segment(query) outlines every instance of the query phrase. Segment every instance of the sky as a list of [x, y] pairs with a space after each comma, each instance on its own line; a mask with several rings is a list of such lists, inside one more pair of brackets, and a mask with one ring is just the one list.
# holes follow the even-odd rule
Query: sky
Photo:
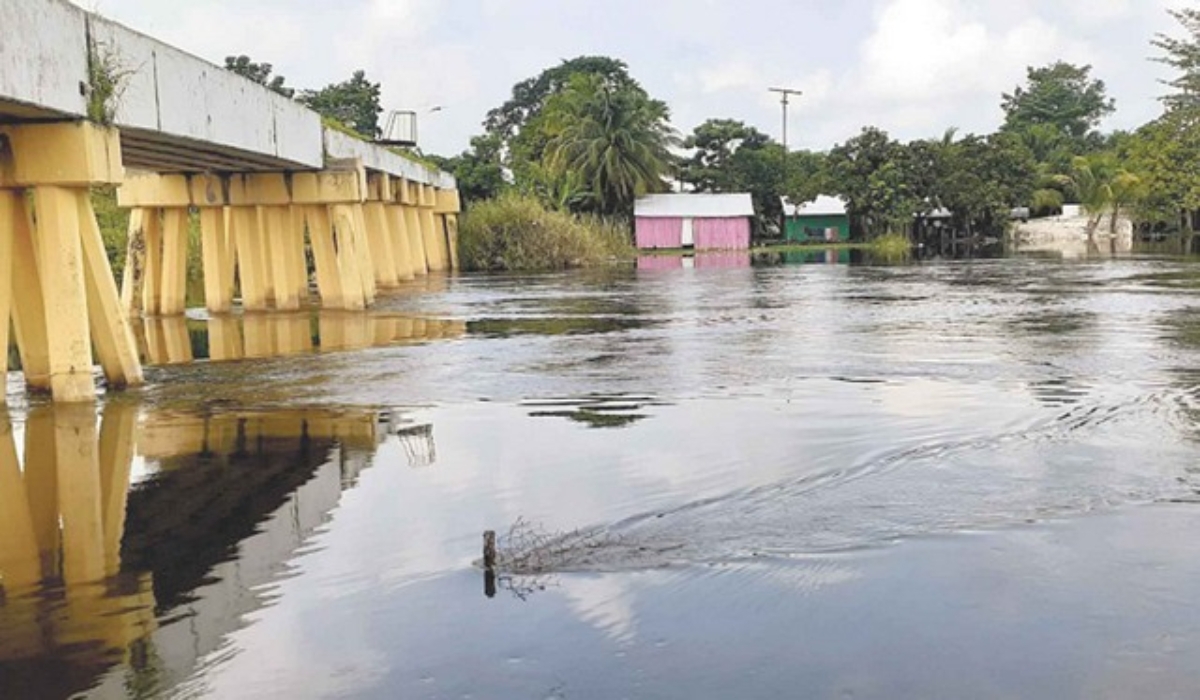
[[675, 127], [685, 134], [710, 117], [740, 119], [779, 139], [782, 117], [778, 99], [767, 87], [791, 87], [805, 93], [792, 104], [788, 121], [791, 147], [825, 150], [873, 124], [904, 140], [942, 135], [951, 126], [963, 133], [987, 133], [999, 126], [1001, 94], [1023, 83], [1026, 67], [1061, 60], [1092, 65], [1094, 76], [1105, 81], [1118, 106], [1103, 128], [1133, 128], [1157, 116], [1167, 68], [1150, 60], [1158, 52], [1149, 44], [1157, 32], [1179, 33], [1166, 9], [1188, 5], [1188, 0], [663, 0], [453, 0], [79, 0], [82, 6], [218, 64], [233, 53], [272, 63], [293, 87], [315, 88], [348, 78], [356, 68], [381, 85], [385, 110], [418, 110], [423, 151], [449, 155], [465, 149], [490, 109], [506, 101], [514, 84], [563, 60], [581, 55], [606, 55], [622, 59], [651, 95], [669, 103]]

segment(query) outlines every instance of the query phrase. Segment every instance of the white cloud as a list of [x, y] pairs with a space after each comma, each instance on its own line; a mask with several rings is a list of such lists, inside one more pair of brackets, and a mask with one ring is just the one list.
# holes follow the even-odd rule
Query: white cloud
[[447, 153], [463, 149], [488, 110], [506, 99], [513, 84], [573, 55], [604, 54], [627, 60], [639, 81], [671, 106], [679, 127], [687, 131], [709, 117], [737, 118], [775, 135], [779, 128], [779, 101], [765, 90], [774, 84], [795, 87], [806, 93], [792, 106], [794, 143], [821, 150], [871, 124], [880, 125], [902, 139], [936, 135], [952, 124], [968, 131], [987, 131], [998, 124], [1000, 95], [1023, 81], [1026, 67], [1060, 59], [1095, 65], [1094, 75], [1107, 81], [1120, 111], [1109, 125], [1128, 128], [1154, 116], [1162, 68], [1147, 61], [1154, 32], [1177, 30], [1165, 9], [1192, 5], [1181, 0], [882, 0], [846, 2], [830, 3], [825, 0], [764, 0], [750, 8], [733, 0], [612, 0], [601, 9], [577, 3], [546, 3], [539, 0], [353, 0], [332, 4], [306, 0], [190, 0], [95, 0], [102, 13], [216, 62], [238, 52], [272, 63], [297, 87], [315, 87], [346, 78], [358, 67], [383, 84], [388, 108], [446, 107], [422, 123], [423, 142], [432, 151]]

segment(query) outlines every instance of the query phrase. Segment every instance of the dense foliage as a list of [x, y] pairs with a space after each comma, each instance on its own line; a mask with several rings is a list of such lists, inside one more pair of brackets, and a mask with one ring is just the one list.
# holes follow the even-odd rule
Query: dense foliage
[[597, 265], [618, 257], [628, 257], [631, 253], [627, 228], [622, 223], [593, 216], [578, 216], [549, 209], [533, 196], [511, 192], [494, 199], [476, 204], [464, 216], [459, 232], [459, 256], [464, 268], [470, 270], [501, 271], [520, 270], [550, 270]]
[[369, 82], [364, 71], [358, 70], [346, 81], [329, 85], [318, 90], [303, 90], [298, 100], [315, 111], [342, 124], [368, 139], [378, 138], [380, 131], [379, 118], [382, 111], [380, 100], [381, 84]]

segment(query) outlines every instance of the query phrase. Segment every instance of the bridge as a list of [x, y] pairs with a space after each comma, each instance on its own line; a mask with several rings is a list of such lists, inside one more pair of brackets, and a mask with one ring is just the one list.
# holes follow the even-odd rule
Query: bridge
[[[0, 351], [9, 348], [9, 318], [27, 387], [66, 403], [95, 399], [94, 366], [98, 360], [109, 390], [144, 382], [130, 320], [140, 316], [175, 317], [184, 315], [189, 227], [199, 228], [206, 309], [215, 318], [241, 309], [246, 314], [296, 311], [310, 300], [310, 279], [316, 278], [316, 303], [325, 310], [362, 311], [382, 292], [418, 277], [455, 270], [459, 198], [454, 177], [324, 123], [319, 114], [254, 82], [62, 0], [6, 0], [0, 4], [0, 304]], [[127, 264], [119, 287], [107, 257], [90, 194], [96, 186], [116, 186], [118, 204], [130, 211]], [[7, 351], [0, 353], [0, 402], [4, 402]]]

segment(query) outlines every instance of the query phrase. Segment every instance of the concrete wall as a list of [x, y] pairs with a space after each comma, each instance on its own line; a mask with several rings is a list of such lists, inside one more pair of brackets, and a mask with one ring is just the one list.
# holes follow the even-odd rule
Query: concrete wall
[[24, 0], [4, 0], [0, 5], [0, 98], [22, 103], [24, 107], [48, 110], [79, 116], [86, 113], [86, 99], [81, 90], [81, 80], [86, 86], [87, 64], [85, 13], [77, 8], [64, 2], [28, 2]]
[[122, 68], [132, 72], [117, 109], [116, 122], [119, 127], [140, 129], [165, 135], [272, 157], [309, 168], [320, 168], [323, 164], [320, 116], [303, 106], [249, 80], [103, 18], [91, 16], [90, 32], [97, 51], [113, 51]]
[[81, 118], [87, 116], [88, 56], [89, 40], [96, 54], [112, 56], [120, 70], [129, 74], [117, 107], [115, 121], [122, 132], [122, 147], [131, 166], [163, 171], [303, 170], [324, 168], [325, 157], [360, 157], [368, 169], [446, 188], [454, 187], [454, 178], [403, 158], [383, 148], [323, 128], [319, 115], [303, 106], [249, 80], [171, 46], [59, 0], [0, 0], [0, 119], [53, 118]]

